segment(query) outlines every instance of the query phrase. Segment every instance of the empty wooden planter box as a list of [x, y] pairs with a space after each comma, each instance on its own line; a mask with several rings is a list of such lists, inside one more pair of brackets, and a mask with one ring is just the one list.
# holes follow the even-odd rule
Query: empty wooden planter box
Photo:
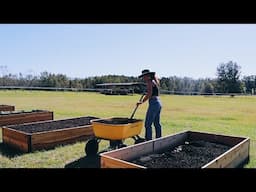
[[186, 131], [176, 134], [167, 136], [146, 142], [100, 154], [101, 158], [101, 167], [104, 168], [232, 168], [239, 167], [249, 161], [249, 138], [214, 134], [190, 131]]
[[29, 111], [11, 111], [1, 112], [0, 115], [0, 126], [12, 125], [26, 123], [35, 122], [40, 121], [53, 120], [53, 112], [45, 110], [33, 110]]
[[7, 105], [0, 105], [0, 111], [14, 111], [15, 110], [15, 106]]
[[89, 120], [96, 119], [96, 117], [92, 117], [86, 116], [88, 117], [81, 117], [68, 119], [47, 121], [33, 123], [29, 123], [20, 125], [14, 125], [6, 127], [3, 127], [2, 131], [3, 143], [4, 143], [19, 149], [24, 152], [30, 152], [35, 150], [52, 148], [58, 145], [72, 143], [76, 141], [80, 141], [90, 138], [88, 137], [94, 136], [92, 126]]

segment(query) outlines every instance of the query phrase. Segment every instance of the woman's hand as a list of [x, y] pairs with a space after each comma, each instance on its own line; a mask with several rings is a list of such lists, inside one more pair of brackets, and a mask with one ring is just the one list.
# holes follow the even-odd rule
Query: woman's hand
[[135, 104], [138, 106], [144, 102], [140, 101]]

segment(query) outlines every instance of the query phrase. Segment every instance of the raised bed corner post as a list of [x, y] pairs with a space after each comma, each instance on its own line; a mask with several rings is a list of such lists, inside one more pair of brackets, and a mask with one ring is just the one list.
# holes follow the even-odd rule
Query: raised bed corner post
[[32, 139], [30, 134], [28, 137], [28, 152], [31, 152], [32, 150]]

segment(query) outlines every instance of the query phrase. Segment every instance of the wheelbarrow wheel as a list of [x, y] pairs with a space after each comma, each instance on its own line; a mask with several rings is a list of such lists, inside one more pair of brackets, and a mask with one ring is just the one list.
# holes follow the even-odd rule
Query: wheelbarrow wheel
[[85, 152], [87, 155], [88, 156], [96, 155], [98, 151], [98, 146], [99, 148], [98, 144], [99, 146], [97, 139], [92, 139], [88, 141], [85, 147]]

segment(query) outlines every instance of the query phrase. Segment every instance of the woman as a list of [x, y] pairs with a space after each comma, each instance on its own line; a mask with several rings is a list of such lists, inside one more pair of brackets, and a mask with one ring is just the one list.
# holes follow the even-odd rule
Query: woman
[[154, 123], [155, 130], [155, 134], [156, 138], [158, 138], [162, 136], [162, 130], [160, 122], [160, 115], [162, 106], [160, 100], [159, 95], [160, 89], [159, 91], [160, 84], [158, 79], [155, 74], [155, 72], [151, 72], [147, 69], [145, 69], [139, 77], [140, 78], [144, 78], [142, 79], [146, 82], [147, 90], [147, 94], [143, 97], [142, 101], [138, 102], [137, 105], [139, 105], [147, 101], [147, 99], [149, 104], [148, 109], [146, 114], [145, 127], [145, 139], [148, 140], [152, 140], [152, 123]]

